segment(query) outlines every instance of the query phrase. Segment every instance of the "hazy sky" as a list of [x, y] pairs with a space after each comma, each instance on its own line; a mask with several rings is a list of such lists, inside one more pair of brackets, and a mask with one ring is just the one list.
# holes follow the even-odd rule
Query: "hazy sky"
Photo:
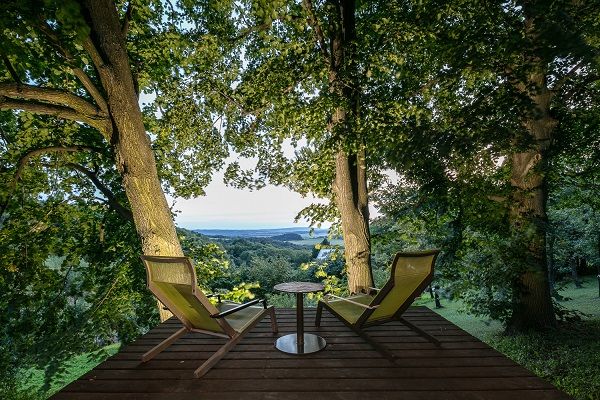
[[[309, 226], [305, 220], [294, 225], [294, 218], [300, 210], [313, 202], [324, 202], [313, 198], [303, 198], [298, 194], [287, 189], [270, 185], [258, 191], [241, 190], [226, 186], [223, 182], [223, 173], [217, 173], [213, 178], [212, 182], [206, 189], [206, 196], [187, 200], [177, 198], [174, 209], [180, 211], [176, 218], [177, 225], [184, 228], [193, 229], [206, 228], [210, 229], [247, 228], [271, 228], [301, 226]], [[172, 204], [174, 200], [170, 198], [168, 203]]]

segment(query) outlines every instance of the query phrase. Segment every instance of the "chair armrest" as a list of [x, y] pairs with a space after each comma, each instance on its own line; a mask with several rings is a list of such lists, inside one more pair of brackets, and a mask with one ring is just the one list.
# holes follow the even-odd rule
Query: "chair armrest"
[[222, 318], [226, 316], [234, 313], [241, 310], [253, 305], [258, 304], [256, 303], [262, 302], [265, 309], [267, 308], [266, 301], [266, 299], [256, 299], [249, 302], [245, 303], [226, 311], [211, 315], [211, 318]]
[[345, 298], [340, 297], [332, 294], [329, 294], [327, 295], [336, 299], [348, 302], [366, 309], [374, 309], [378, 308], [379, 305], [371, 306], [367, 305]]

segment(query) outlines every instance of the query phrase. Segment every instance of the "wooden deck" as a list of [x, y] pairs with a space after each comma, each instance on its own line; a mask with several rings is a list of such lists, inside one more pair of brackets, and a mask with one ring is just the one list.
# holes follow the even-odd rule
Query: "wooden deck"
[[[395, 367], [355, 334], [324, 310], [321, 329], [314, 328], [315, 309], [305, 310], [305, 330], [324, 336], [328, 344], [324, 351], [304, 356], [293, 356], [282, 353], [274, 348], [275, 336], [270, 333], [267, 317], [243, 339], [232, 351], [203, 378], [194, 379], [193, 371], [223, 344], [225, 340], [192, 333], [181, 339], [146, 365], [139, 361], [143, 353], [180, 327], [179, 323], [172, 319], [160, 325], [55, 395], [52, 399], [167, 399], [171, 400], [286, 399], [332, 400], [377, 399], [435, 400], [446, 399], [518, 399], [525, 400], [548, 399], [570, 399], [567, 395], [425, 307], [412, 307], [405, 314], [406, 319], [439, 338], [443, 344], [440, 350], [398, 322], [367, 329], [371, 336], [391, 349], [398, 358]], [[295, 309], [279, 309], [277, 313], [280, 335], [295, 331]]]

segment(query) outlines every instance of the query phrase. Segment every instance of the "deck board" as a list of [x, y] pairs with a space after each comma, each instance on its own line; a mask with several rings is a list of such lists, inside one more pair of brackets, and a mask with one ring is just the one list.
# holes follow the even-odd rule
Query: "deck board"
[[398, 322], [368, 329], [369, 334], [392, 351], [397, 358], [395, 367], [349, 329], [324, 310], [321, 328], [313, 327], [315, 309], [305, 309], [305, 331], [319, 334], [327, 340], [327, 347], [323, 351], [309, 355], [295, 356], [284, 354], [274, 348], [275, 337], [295, 331], [295, 309], [277, 309], [280, 334], [271, 334], [268, 317], [255, 327], [235, 348], [204, 377], [196, 380], [191, 373], [226, 341], [200, 334], [188, 334], [146, 364], [140, 362], [141, 355], [180, 327], [179, 321], [172, 319], [161, 324], [53, 396], [52, 399], [139, 399], [150, 400], [167, 398], [171, 400], [204, 399], [274, 399], [347, 400], [372, 398], [417, 400], [422, 399], [506, 399], [523, 398], [535, 400], [566, 399], [570, 397], [427, 308], [413, 306], [404, 315], [406, 319], [435, 336], [443, 343], [439, 349]]

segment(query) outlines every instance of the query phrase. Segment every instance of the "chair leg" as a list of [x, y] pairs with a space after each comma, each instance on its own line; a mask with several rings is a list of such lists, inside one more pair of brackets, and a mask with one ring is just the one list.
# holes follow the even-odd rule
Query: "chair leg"
[[273, 333], [278, 333], [278, 326], [275, 313], [275, 309], [271, 307], [269, 313], [272, 332]]
[[357, 329], [352, 330], [356, 333], [378, 351], [378, 352], [392, 363], [395, 363], [395, 357], [386, 347], [372, 339], [368, 334], [362, 331]]
[[274, 306], [269, 306], [269, 308], [263, 311], [258, 315], [255, 318], [250, 324], [245, 327], [245, 329], [234, 336], [215, 353], [198, 368], [194, 372], [195, 377], [199, 378], [203, 376], [217, 363], [244, 337], [246, 333], [252, 329], [262, 320], [266, 313], [270, 313], [272, 328], [275, 321], [275, 330], [277, 328], [274, 310]]
[[169, 346], [180, 337], [187, 333], [188, 329], [185, 327], [183, 327], [153, 348], [147, 352], [142, 356], [142, 362], [146, 362], [150, 360]]
[[401, 317], [398, 317], [398, 320], [402, 323], [407, 326], [421, 336], [425, 338], [431, 342], [437, 347], [441, 347], [441, 345], [440, 341], [420, 328], [409, 322], [405, 319]]
[[316, 313], [315, 324], [316, 327], [320, 327], [321, 317], [322, 316], [323, 304], [320, 302], [318, 302]]
[[224, 345], [197, 369], [195, 370], [194, 375], [197, 379], [203, 376], [216, 364], [237, 344], [242, 337], [242, 335], [238, 335], [230, 340]]

